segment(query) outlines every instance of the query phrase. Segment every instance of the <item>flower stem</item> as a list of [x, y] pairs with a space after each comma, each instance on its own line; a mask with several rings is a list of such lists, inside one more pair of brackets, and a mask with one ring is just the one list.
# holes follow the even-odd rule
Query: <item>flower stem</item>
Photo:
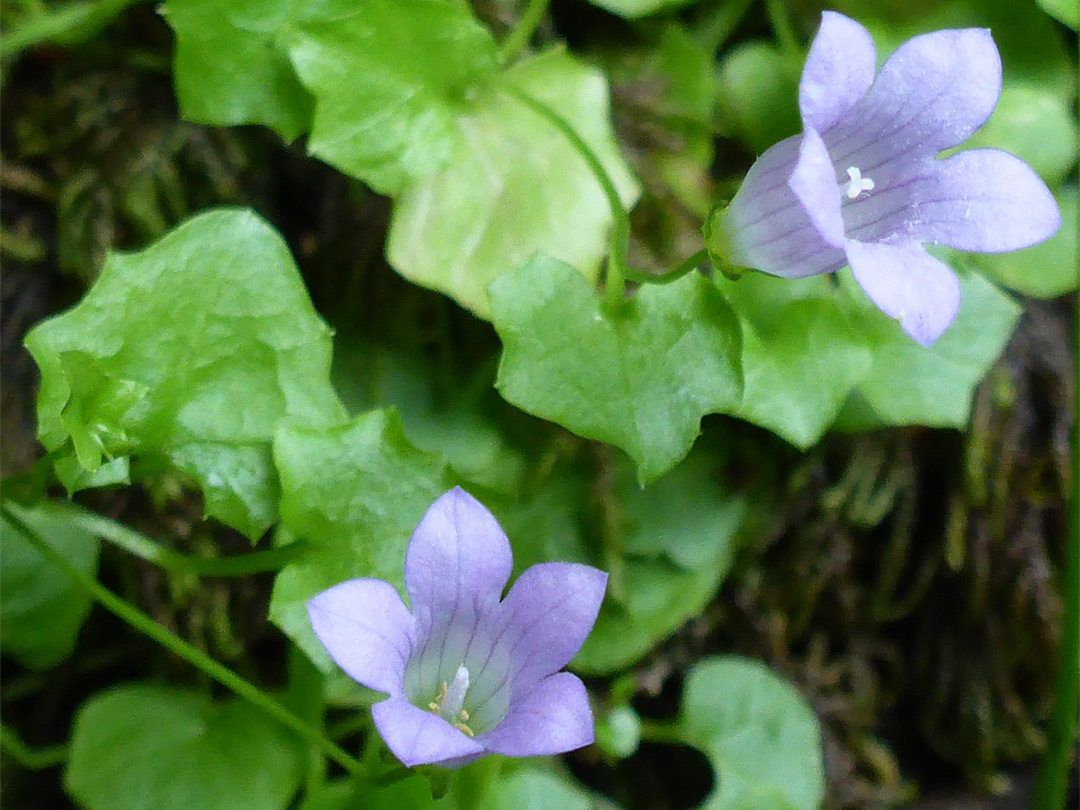
[[640, 729], [641, 740], [662, 743], [684, 743], [685, 739], [675, 722], [664, 722], [646, 719], [642, 719]]
[[133, 605], [105, 588], [92, 576], [76, 568], [35, 530], [19, 517], [6, 503], [0, 506], [0, 513], [44, 556], [66, 573], [70, 578], [104, 607], [134, 628], [157, 642], [213, 679], [318, 747], [327, 756], [352, 774], [363, 775], [367, 772], [363, 765], [322, 734], [321, 730], [305, 722], [251, 683], [156, 622]]
[[801, 58], [801, 48], [789, 10], [782, 0], [765, 0], [766, 12], [771, 26], [782, 50], [786, 56], [798, 59]]
[[64, 744], [35, 749], [27, 745], [16, 733], [6, 726], [0, 726], [0, 748], [26, 770], [42, 770], [63, 763], [67, 759], [69, 751], [68, 746]]
[[723, 0], [715, 8], [704, 16], [701, 21], [694, 26], [696, 32], [695, 37], [711, 54], [715, 54], [726, 42], [756, 0]]
[[630, 228], [629, 214], [623, 204], [613, 181], [596, 154], [567, 121], [557, 112], [547, 105], [533, 98], [512, 85], [504, 83], [500, 85], [502, 91], [546, 120], [566, 137], [585, 161], [601, 186], [610, 208], [613, 222], [605, 286], [605, 299], [610, 309], [616, 309], [623, 301], [626, 277], [629, 270], [627, 262]]
[[[306, 545], [300, 541], [268, 550], [221, 558], [205, 558], [185, 555], [161, 545], [131, 528], [72, 503], [46, 502], [40, 507], [150, 563], [172, 570], [197, 576], [238, 577], [278, 570], [301, 555], [306, 549]], [[15, 514], [25, 514], [14, 502], [4, 502]]]
[[0, 59], [6, 60], [26, 49], [47, 42], [61, 39], [77, 34], [82, 30], [93, 31], [106, 24], [136, 0], [100, 0], [96, 2], [74, 2], [56, 7], [49, 11], [40, 11], [5, 34], [0, 46]]
[[665, 285], [676, 281], [696, 269], [709, 260], [708, 250], [703, 248], [682, 262], [674, 268], [665, 272], [656, 274], [627, 269], [626, 276], [629, 281], [641, 284], [648, 284]]
[[[1080, 702], [1078, 691], [1077, 674], [1080, 669], [1080, 500], [1074, 492], [1070, 508], [1070, 526], [1064, 549], [1065, 557], [1061, 588], [1064, 605], [1060, 642], [1057, 681], [1054, 699], [1054, 708], [1050, 723], [1047, 752], [1041, 764], [1036, 783], [1032, 808], [1036, 810], [1063, 810], [1066, 806], [1070, 768], [1077, 734], [1077, 715]], [[1074, 470], [1080, 470], [1080, 431], [1074, 423], [1073, 440]]]
[[504, 66], [508, 65], [529, 42], [547, 10], [550, 0], [529, 0], [527, 7], [517, 24], [502, 43], [499, 49], [499, 63]]

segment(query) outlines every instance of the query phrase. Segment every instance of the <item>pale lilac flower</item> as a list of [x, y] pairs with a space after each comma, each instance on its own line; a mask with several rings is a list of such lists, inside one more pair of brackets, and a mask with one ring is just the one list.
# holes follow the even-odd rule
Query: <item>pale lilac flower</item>
[[959, 310], [960, 288], [953, 271], [922, 249], [924, 242], [977, 252], [1005, 252], [1033, 245], [1050, 237], [1061, 224], [1060, 212], [1046, 186], [1024, 162], [1001, 150], [975, 149], [937, 160], [938, 153], [962, 143], [988, 119], [1001, 93], [1001, 63], [988, 29], [943, 30], [912, 38], [900, 46], [875, 76], [876, 56], [871, 36], [860, 24], [838, 13], [825, 12], [801, 78], [798, 98], [805, 132], [774, 145], [756, 161], [729, 207], [713, 222], [710, 246], [730, 263], [783, 277], [798, 278], [836, 271], [847, 263], [870, 299], [922, 345], [931, 345], [951, 324]]
[[607, 574], [594, 568], [572, 563], [543, 563], [527, 569], [501, 600], [513, 566], [509, 541], [492, 515], [467, 493], [457, 487], [434, 501], [413, 533], [405, 556], [405, 585], [411, 608], [406, 607], [393, 585], [378, 579], [354, 579], [328, 589], [307, 603], [314, 631], [337, 664], [356, 681], [390, 696], [371, 708], [375, 724], [389, 748], [404, 765], [437, 764], [453, 768], [490, 753], [517, 756], [553, 755], [591, 744], [594, 737], [594, 723], [585, 687], [575, 675], [560, 671], [580, 648], [595, 621], [606, 588]]

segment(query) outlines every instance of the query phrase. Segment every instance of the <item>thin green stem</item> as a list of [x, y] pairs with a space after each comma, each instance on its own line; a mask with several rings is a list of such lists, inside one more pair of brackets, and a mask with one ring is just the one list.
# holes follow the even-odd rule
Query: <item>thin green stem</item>
[[508, 65], [528, 43], [546, 13], [550, 0], [530, 0], [521, 18], [499, 48], [499, 62], [504, 66]]
[[801, 57], [801, 46], [788, 8], [783, 0], [765, 0], [766, 12], [775, 35], [784, 54], [790, 57]]
[[593, 150], [561, 115], [545, 104], [533, 98], [512, 85], [504, 83], [500, 85], [502, 91], [546, 120], [566, 137], [585, 161], [601, 186], [610, 208], [613, 220], [610, 254], [608, 261], [605, 288], [605, 298], [609, 308], [615, 309], [621, 304], [624, 296], [626, 275], [629, 268], [627, 262], [630, 228], [629, 214], [623, 204], [614, 182]]
[[16, 733], [6, 726], [0, 726], [0, 749], [24, 768], [30, 770], [42, 770], [63, 763], [67, 759], [69, 751], [67, 744], [62, 744], [41, 748], [33, 748], [27, 745]]
[[[267, 550], [220, 558], [207, 558], [185, 555], [161, 545], [131, 528], [72, 503], [47, 502], [38, 507], [62, 517], [90, 533], [95, 535], [150, 563], [172, 570], [197, 576], [238, 577], [278, 570], [304, 553], [307, 545], [300, 541]], [[21, 508], [11, 502], [4, 503], [19, 514]]]
[[96, 2], [73, 2], [34, 16], [6, 34], [0, 42], [0, 59], [7, 59], [31, 47], [47, 42], [62, 39], [76, 34], [83, 30], [93, 30], [107, 23], [125, 8], [138, 0], [100, 0]]
[[12, 510], [8, 503], [0, 506], [0, 514], [14, 525], [40, 553], [60, 568], [75, 582], [105, 608], [139, 631], [190, 663], [205, 674], [261, 710], [318, 747], [322, 752], [352, 774], [363, 775], [367, 772], [363, 765], [326, 737], [321, 730], [305, 722], [254, 685], [192, 645], [169, 631], [137, 608], [105, 588], [92, 576], [76, 568]]
[[[1070, 768], [1077, 735], [1077, 715], [1080, 708], [1080, 695], [1078, 691], [1078, 673], [1080, 669], [1080, 500], [1074, 490], [1070, 508], [1070, 528], [1066, 540], [1061, 592], [1064, 602], [1057, 680], [1055, 691], [1053, 712], [1050, 723], [1047, 752], [1040, 766], [1032, 806], [1036, 810], [1063, 810], [1066, 806]], [[1074, 424], [1073, 436], [1074, 470], [1080, 470], [1080, 431]], [[1078, 390], [1078, 408], [1080, 408], [1080, 390]]]
[[709, 260], [708, 250], [703, 248], [682, 262], [674, 268], [665, 272], [656, 274], [627, 269], [626, 275], [628, 280], [640, 284], [666, 285], [676, 281], [693, 271]]
[[695, 26], [697, 40], [711, 53], [715, 54], [726, 42], [747, 12], [756, 0], [723, 0]]
[[682, 743], [686, 740], [677, 725], [673, 722], [664, 722], [646, 719], [642, 719], [640, 728], [641, 740], [664, 743]]

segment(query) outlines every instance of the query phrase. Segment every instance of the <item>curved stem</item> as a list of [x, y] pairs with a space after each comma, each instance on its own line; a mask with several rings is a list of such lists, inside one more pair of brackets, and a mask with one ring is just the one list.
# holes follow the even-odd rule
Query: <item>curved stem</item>
[[71, 2], [35, 16], [6, 33], [0, 45], [0, 59], [7, 59], [31, 47], [76, 34], [82, 30], [94, 30], [96, 26], [102, 26], [116, 16], [125, 8], [138, 0], [98, 0], [98, 2]]
[[613, 220], [610, 253], [608, 260], [605, 287], [605, 299], [611, 309], [617, 307], [623, 300], [626, 276], [629, 269], [627, 263], [630, 228], [629, 215], [622, 202], [614, 182], [593, 150], [560, 114], [545, 104], [535, 99], [508, 83], [504, 83], [499, 86], [502, 91], [546, 120], [566, 137], [585, 161], [601, 186], [610, 208]]
[[35, 530], [15, 514], [7, 503], [0, 506], [0, 514], [12, 523], [39, 552], [65, 572], [68, 576], [105, 608], [116, 615], [135, 629], [151, 638], [213, 679], [318, 747], [322, 752], [352, 774], [363, 775], [367, 772], [363, 765], [322, 734], [321, 730], [310, 725], [264, 693], [256, 686], [162, 626], [134, 606], [102, 586], [95, 578], [76, 568]]
[[530, 0], [521, 18], [499, 48], [499, 63], [504, 66], [508, 65], [529, 42], [547, 10], [550, 0]]
[[708, 250], [703, 248], [670, 270], [659, 274], [648, 273], [627, 269], [626, 276], [629, 281], [641, 284], [665, 285], [676, 281], [691, 272], [697, 269], [704, 263], [710, 260]]
[[703, 16], [700, 22], [694, 25], [695, 37], [710, 53], [715, 54], [726, 42], [756, 0], [721, 0], [712, 10]]
[[793, 59], [800, 59], [802, 54], [798, 36], [792, 19], [790, 11], [782, 0], [765, 0], [766, 11], [769, 21], [783, 53]]
[[664, 743], [684, 743], [685, 739], [677, 724], [671, 721], [659, 721], [642, 718], [640, 729], [641, 739], [646, 741]]
[[[1078, 693], [1077, 674], [1080, 669], [1080, 500], [1074, 491], [1070, 507], [1070, 525], [1064, 552], [1065, 557], [1061, 591], [1064, 605], [1060, 642], [1057, 680], [1046, 754], [1040, 766], [1031, 807], [1037, 810], [1063, 810], [1066, 806], [1070, 770], [1077, 732], [1077, 716], [1080, 699]], [[1080, 431], [1074, 424], [1073, 437], [1074, 470], [1080, 470]]]
[[21, 766], [29, 770], [42, 770], [63, 763], [67, 759], [69, 751], [67, 744], [62, 744], [41, 748], [30, 748], [16, 733], [6, 726], [0, 725], [0, 748]]
[[[182, 554], [159, 544], [134, 529], [72, 503], [46, 502], [42, 507], [64, 518], [83, 529], [150, 563], [172, 570], [197, 576], [238, 577], [278, 570], [304, 553], [307, 545], [300, 541], [267, 550], [220, 558], [204, 558]], [[18, 514], [19, 507], [8, 501], [7, 506]]]

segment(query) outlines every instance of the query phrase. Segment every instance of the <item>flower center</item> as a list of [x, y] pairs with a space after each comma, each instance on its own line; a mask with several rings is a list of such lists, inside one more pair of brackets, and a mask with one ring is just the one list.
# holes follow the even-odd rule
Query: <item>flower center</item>
[[464, 707], [465, 696], [469, 687], [469, 670], [462, 664], [458, 668], [453, 679], [449, 685], [444, 681], [438, 694], [433, 701], [427, 705], [430, 710], [470, 737], [474, 736], [474, 732], [467, 724], [470, 718], [469, 712]]
[[849, 167], [846, 172], [850, 180], [842, 185], [842, 190], [850, 200], [854, 200], [864, 191], [870, 191], [874, 189], [875, 185], [874, 181], [870, 178], [861, 176], [861, 171], [856, 167]]

